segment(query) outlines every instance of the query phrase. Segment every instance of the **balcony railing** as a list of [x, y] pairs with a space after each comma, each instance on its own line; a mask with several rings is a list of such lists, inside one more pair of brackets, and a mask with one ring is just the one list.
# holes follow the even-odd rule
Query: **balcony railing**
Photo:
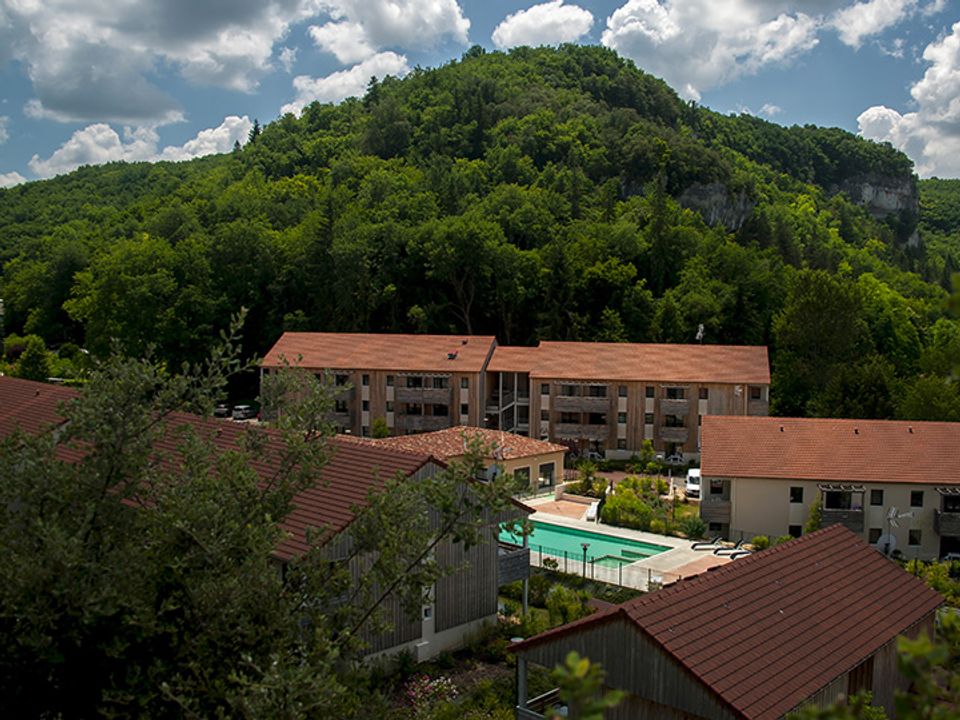
[[748, 400], [747, 410], [747, 414], [753, 416], [764, 416], [769, 415], [769, 402], [765, 400]]
[[498, 584], [502, 585], [529, 577], [530, 573], [530, 547], [519, 547], [501, 544], [498, 549]]
[[662, 415], [669, 415], [686, 416], [689, 411], [689, 400], [685, 399], [667, 399], [665, 398], [660, 400], [660, 410]]
[[552, 399], [553, 408], [562, 412], [602, 412], [609, 411], [610, 407], [610, 399], [607, 397], [583, 396], [557, 396]]
[[395, 401], [405, 403], [432, 404], [450, 404], [451, 400], [451, 392], [449, 388], [421, 388], [395, 387]]
[[935, 511], [934, 520], [934, 529], [937, 534], [947, 537], [960, 537], [960, 512], [941, 511], [939, 509]]
[[661, 426], [659, 433], [661, 440], [665, 442], [682, 443], [687, 443], [689, 436], [689, 429], [685, 427], [675, 427]]
[[435, 416], [401, 415], [396, 415], [396, 427], [399, 429], [416, 432], [428, 432], [443, 429], [452, 426], [451, 418], [446, 416]]
[[716, 522], [729, 524], [731, 517], [731, 500], [709, 500], [709, 495], [707, 495], [700, 504], [700, 516], [706, 522]]
[[352, 426], [352, 419], [349, 412], [330, 412], [328, 417], [331, 422], [346, 429], [350, 429]]
[[597, 425], [566, 423], [556, 423], [554, 433], [557, 438], [570, 439], [585, 439], [601, 441], [607, 439], [609, 435], [608, 425]]
[[855, 533], [862, 533], [864, 529], [864, 514], [862, 509], [832, 509], [822, 508], [822, 526], [827, 526], [835, 524], [840, 524]]

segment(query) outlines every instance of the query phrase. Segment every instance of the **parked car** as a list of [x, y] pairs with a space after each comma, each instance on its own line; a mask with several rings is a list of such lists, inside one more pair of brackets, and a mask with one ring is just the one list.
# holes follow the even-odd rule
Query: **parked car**
[[232, 420], [242, 420], [251, 419], [256, 416], [256, 412], [251, 405], [242, 404], [240, 405], [234, 405], [232, 412]]
[[687, 473], [685, 488], [685, 493], [688, 498], [700, 498], [701, 484], [701, 470], [698, 468], [690, 468]]
[[225, 403], [220, 403], [216, 405], [214, 412], [214, 416], [220, 418], [226, 418], [231, 417], [231, 409], [229, 405]]

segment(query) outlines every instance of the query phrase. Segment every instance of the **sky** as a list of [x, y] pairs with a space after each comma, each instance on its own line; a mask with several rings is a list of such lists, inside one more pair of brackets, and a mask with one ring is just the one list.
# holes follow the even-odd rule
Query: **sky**
[[837, 126], [875, 140], [888, 141], [911, 157], [921, 177], [960, 177], [960, 0], [419, 0], [0, 0], [0, 188], [60, 174], [80, 166], [119, 160], [181, 160], [230, 150], [236, 140], [244, 142], [255, 119], [265, 124], [287, 112], [298, 113], [311, 101], [334, 102], [363, 93], [370, 76], [403, 75], [415, 66], [434, 67], [458, 57], [473, 44], [492, 50], [570, 42], [603, 45], [634, 61], [642, 69], [666, 80], [681, 96], [724, 113], [750, 112], [778, 123]]

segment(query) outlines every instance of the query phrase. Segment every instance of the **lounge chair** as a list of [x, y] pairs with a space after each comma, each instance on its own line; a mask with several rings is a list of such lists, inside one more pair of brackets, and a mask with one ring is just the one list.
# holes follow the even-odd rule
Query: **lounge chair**
[[695, 551], [706, 550], [710, 550], [718, 543], [722, 536], [717, 535], [707, 541], [700, 541], [692, 543], [691, 549]]

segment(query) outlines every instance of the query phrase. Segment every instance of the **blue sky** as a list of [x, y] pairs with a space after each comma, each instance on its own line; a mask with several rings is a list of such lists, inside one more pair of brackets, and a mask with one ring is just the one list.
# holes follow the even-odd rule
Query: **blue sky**
[[78, 166], [118, 160], [180, 160], [229, 149], [235, 140], [245, 138], [254, 117], [264, 123], [315, 100], [335, 102], [362, 91], [370, 75], [402, 75], [416, 65], [436, 67], [476, 43], [489, 49], [568, 42], [606, 45], [667, 81], [683, 96], [723, 112], [751, 112], [780, 123], [833, 125], [896, 145], [912, 157], [921, 176], [960, 177], [960, 2], [953, 0], [412, 0], [69, 0], [0, 0], [0, 187], [66, 172]]

